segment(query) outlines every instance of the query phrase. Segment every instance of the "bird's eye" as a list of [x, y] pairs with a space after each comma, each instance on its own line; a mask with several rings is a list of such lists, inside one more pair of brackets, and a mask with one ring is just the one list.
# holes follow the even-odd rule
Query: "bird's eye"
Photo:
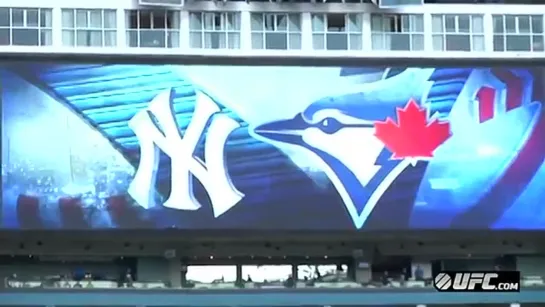
[[337, 120], [333, 118], [325, 118], [317, 124], [318, 128], [324, 132], [325, 133], [332, 134], [336, 132], [342, 128], [342, 124]]

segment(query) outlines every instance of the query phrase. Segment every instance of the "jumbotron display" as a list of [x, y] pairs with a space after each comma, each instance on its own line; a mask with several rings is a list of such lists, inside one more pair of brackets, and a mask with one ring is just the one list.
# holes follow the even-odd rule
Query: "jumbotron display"
[[202, 65], [55, 64], [55, 63], [0, 63], [2, 102], [2, 227], [9, 229], [152, 229], [377, 230], [468, 229], [526, 230], [545, 229], [545, 118], [542, 106], [545, 94], [545, 68], [484, 67], [480, 68], [238, 66]]

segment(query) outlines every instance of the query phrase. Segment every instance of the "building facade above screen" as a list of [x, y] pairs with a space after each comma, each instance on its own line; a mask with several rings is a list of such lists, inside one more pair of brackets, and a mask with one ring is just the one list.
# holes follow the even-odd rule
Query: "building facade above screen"
[[196, 229], [337, 230], [466, 229], [545, 229], [545, 210], [539, 205], [545, 194], [545, 119], [542, 111], [544, 70], [506, 67], [482, 68], [321, 67], [83, 64], [46, 64], [29, 62], [15, 66], [5, 62], [0, 68], [2, 96], [3, 227], [12, 229], [163, 228]]

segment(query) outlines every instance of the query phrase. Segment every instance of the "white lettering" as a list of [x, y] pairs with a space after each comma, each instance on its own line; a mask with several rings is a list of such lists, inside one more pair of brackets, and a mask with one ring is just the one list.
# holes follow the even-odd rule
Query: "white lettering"
[[[138, 168], [132, 182], [129, 187], [128, 192], [141, 207], [149, 208], [155, 205], [155, 185], [161, 151], [171, 158], [171, 190], [168, 198], [162, 206], [182, 210], [197, 210], [202, 206], [195, 198], [192, 183], [192, 176], [196, 177], [205, 188], [210, 199], [215, 218], [219, 216], [234, 206], [245, 196], [232, 185], [225, 166], [224, 150], [229, 134], [239, 127], [239, 123], [223, 114], [219, 114], [220, 108], [210, 97], [201, 92], [197, 92], [194, 114], [183, 136], [180, 132], [171, 103], [173, 92], [169, 90], [158, 94], [149, 104], [148, 108], [139, 112], [130, 120], [128, 125], [134, 132], [139, 142], [140, 148], [140, 159]], [[193, 155], [205, 131], [206, 126], [210, 122], [204, 145], [204, 162]]]

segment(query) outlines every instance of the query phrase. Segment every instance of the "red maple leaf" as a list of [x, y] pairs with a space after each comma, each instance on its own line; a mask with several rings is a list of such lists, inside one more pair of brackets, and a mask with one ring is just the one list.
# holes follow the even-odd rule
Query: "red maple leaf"
[[404, 108], [397, 108], [397, 123], [389, 117], [384, 122], [375, 122], [375, 135], [393, 154], [392, 159], [417, 158], [429, 158], [433, 157], [433, 152], [451, 136], [450, 127], [450, 123], [436, 119], [429, 122], [428, 119], [426, 109], [420, 107], [414, 99], [410, 99]]

